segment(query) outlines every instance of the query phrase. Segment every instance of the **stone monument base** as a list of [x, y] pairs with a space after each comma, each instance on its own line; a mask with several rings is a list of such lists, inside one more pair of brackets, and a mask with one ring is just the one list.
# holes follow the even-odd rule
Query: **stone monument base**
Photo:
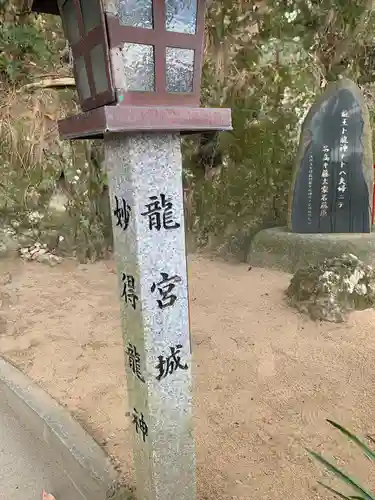
[[253, 266], [278, 269], [292, 274], [299, 268], [318, 263], [326, 258], [339, 256], [345, 253], [351, 253], [367, 264], [375, 266], [375, 232], [369, 233], [346, 233], [312, 234], [293, 233], [285, 227], [278, 227], [260, 231], [253, 239], [247, 261]]

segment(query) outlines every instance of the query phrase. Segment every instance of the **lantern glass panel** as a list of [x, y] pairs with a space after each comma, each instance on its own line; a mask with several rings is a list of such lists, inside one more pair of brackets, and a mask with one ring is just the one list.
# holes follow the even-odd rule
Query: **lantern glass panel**
[[125, 26], [135, 27], [140, 28], [153, 29], [153, 15], [152, 0], [120, 0], [119, 7], [119, 13], [120, 23]]
[[104, 92], [108, 90], [108, 81], [106, 71], [106, 62], [104, 50], [102, 44], [98, 44], [90, 51], [91, 62], [96, 93], [99, 94]]
[[93, 29], [97, 27], [101, 24], [101, 16], [100, 7], [97, 0], [80, 0], [81, 9], [83, 20], [86, 35]]
[[125, 75], [125, 86], [127, 91], [142, 91], [153, 92], [155, 89], [155, 71], [154, 50], [154, 46], [134, 43], [124, 43], [122, 51], [123, 55]]
[[188, 93], [193, 91], [194, 60], [195, 51], [191, 49], [184, 49], [172, 47], [166, 47], [166, 76], [167, 92]]
[[63, 24], [65, 29], [66, 35], [70, 44], [73, 45], [80, 41], [80, 35], [77, 14], [74, 3], [74, 0], [67, 0], [62, 7], [62, 12]]
[[169, 31], [190, 34], [196, 34], [197, 14], [197, 0], [165, 0], [166, 22], [166, 30]]
[[88, 80], [87, 72], [84, 57], [80, 57], [75, 60], [75, 65], [77, 77], [77, 82], [76, 82], [81, 99], [84, 100], [89, 99], [91, 96], [90, 88]]

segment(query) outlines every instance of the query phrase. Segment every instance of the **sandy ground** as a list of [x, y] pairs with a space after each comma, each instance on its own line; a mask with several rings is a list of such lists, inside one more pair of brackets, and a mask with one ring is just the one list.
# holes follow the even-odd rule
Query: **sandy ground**
[[[374, 311], [353, 313], [348, 324], [339, 325], [314, 323], [288, 307], [285, 303], [283, 293], [290, 277], [286, 274], [193, 257], [189, 265], [193, 346], [195, 359], [195, 419], [199, 499], [308, 500], [330, 497], [315, 484], [324, 473], [307, 457], [304, 446], [312, 448], [336, 459], [358, 477], [375, 486], [370, 463], [350, 444], [325, 422], [325, 418], [332, 418], [362, 434], [375, 434], [375, 376], [374, 353], [375, 344]], [[67, 261], [55, 268], [17, 261], [1, 261], [0, 353], [28, 374], [56, 399], [65, 405], [105, 448], [114, 459], [126, 482], [133, 484], [130, 442], [131, 424], [127, 405], [116, 281], [113, 262], [80, 265]]]

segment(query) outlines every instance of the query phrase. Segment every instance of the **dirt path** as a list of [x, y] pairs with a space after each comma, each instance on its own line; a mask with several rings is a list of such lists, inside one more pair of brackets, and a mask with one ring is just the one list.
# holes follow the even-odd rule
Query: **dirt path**
[[[190, 281], [192, 332], [195, 361], [195, 422], [197, 446], [199, 499], [300, 500], [328, 498], [326, 492], [316, 488], [316, 480], [323, 474], [307, 457], [303, 447], [308, 446], [336, 458], [358, 477], [370, 481], [371, 465], [324, 421], [330, 417], [362, 434], [375, 433], [375, 371], [374, 354], [375, 344], [374, 311], [354, 313], [347, 325], [337, 325], [313, 323], [287, 307], [282, 296], [290, 278], [286, 274], [211, 261], [194, 257], [190, 262]], [[132, 484], [130, 420], [127, 407], [116, 283], [113, 262], [78, 266], [70, 261], [51, 269], [43, 265], [1, 261], [2, 286], [0, 318], [0, 353], [19, 367], [68, 408], [117, 461], [126, 481]], [[6, 270], [10, 271], [13, 280], [7, 284]]]

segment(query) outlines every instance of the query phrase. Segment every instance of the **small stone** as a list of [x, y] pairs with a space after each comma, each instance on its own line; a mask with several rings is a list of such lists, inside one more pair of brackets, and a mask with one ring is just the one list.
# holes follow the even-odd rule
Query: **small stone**
[[8, 272], [7, 272], [0, 276], [0, 285], [6, 285], [12, 282], [12, 275]]
[[32, 256], [28, 248], [23, 248], [20, 250], [21, 254], [21, 258], [23, 258], [25, 260], [31, 260], [32, 258]]
[[48, 251], [48, 250], [44, 248], [40, 248], [39, 250], [38, 248], [37, 254], [38, 256], [43, 255], [49, 252]]
[[36, 257], [37, 262], [41, 263], [45, 263], [48, 264], [53, 267], [54, 266], [62, 262], [62, 260], [61, 258], [56, 256], [49, 253], [40, 253], [42, 254], [38, 254]]

